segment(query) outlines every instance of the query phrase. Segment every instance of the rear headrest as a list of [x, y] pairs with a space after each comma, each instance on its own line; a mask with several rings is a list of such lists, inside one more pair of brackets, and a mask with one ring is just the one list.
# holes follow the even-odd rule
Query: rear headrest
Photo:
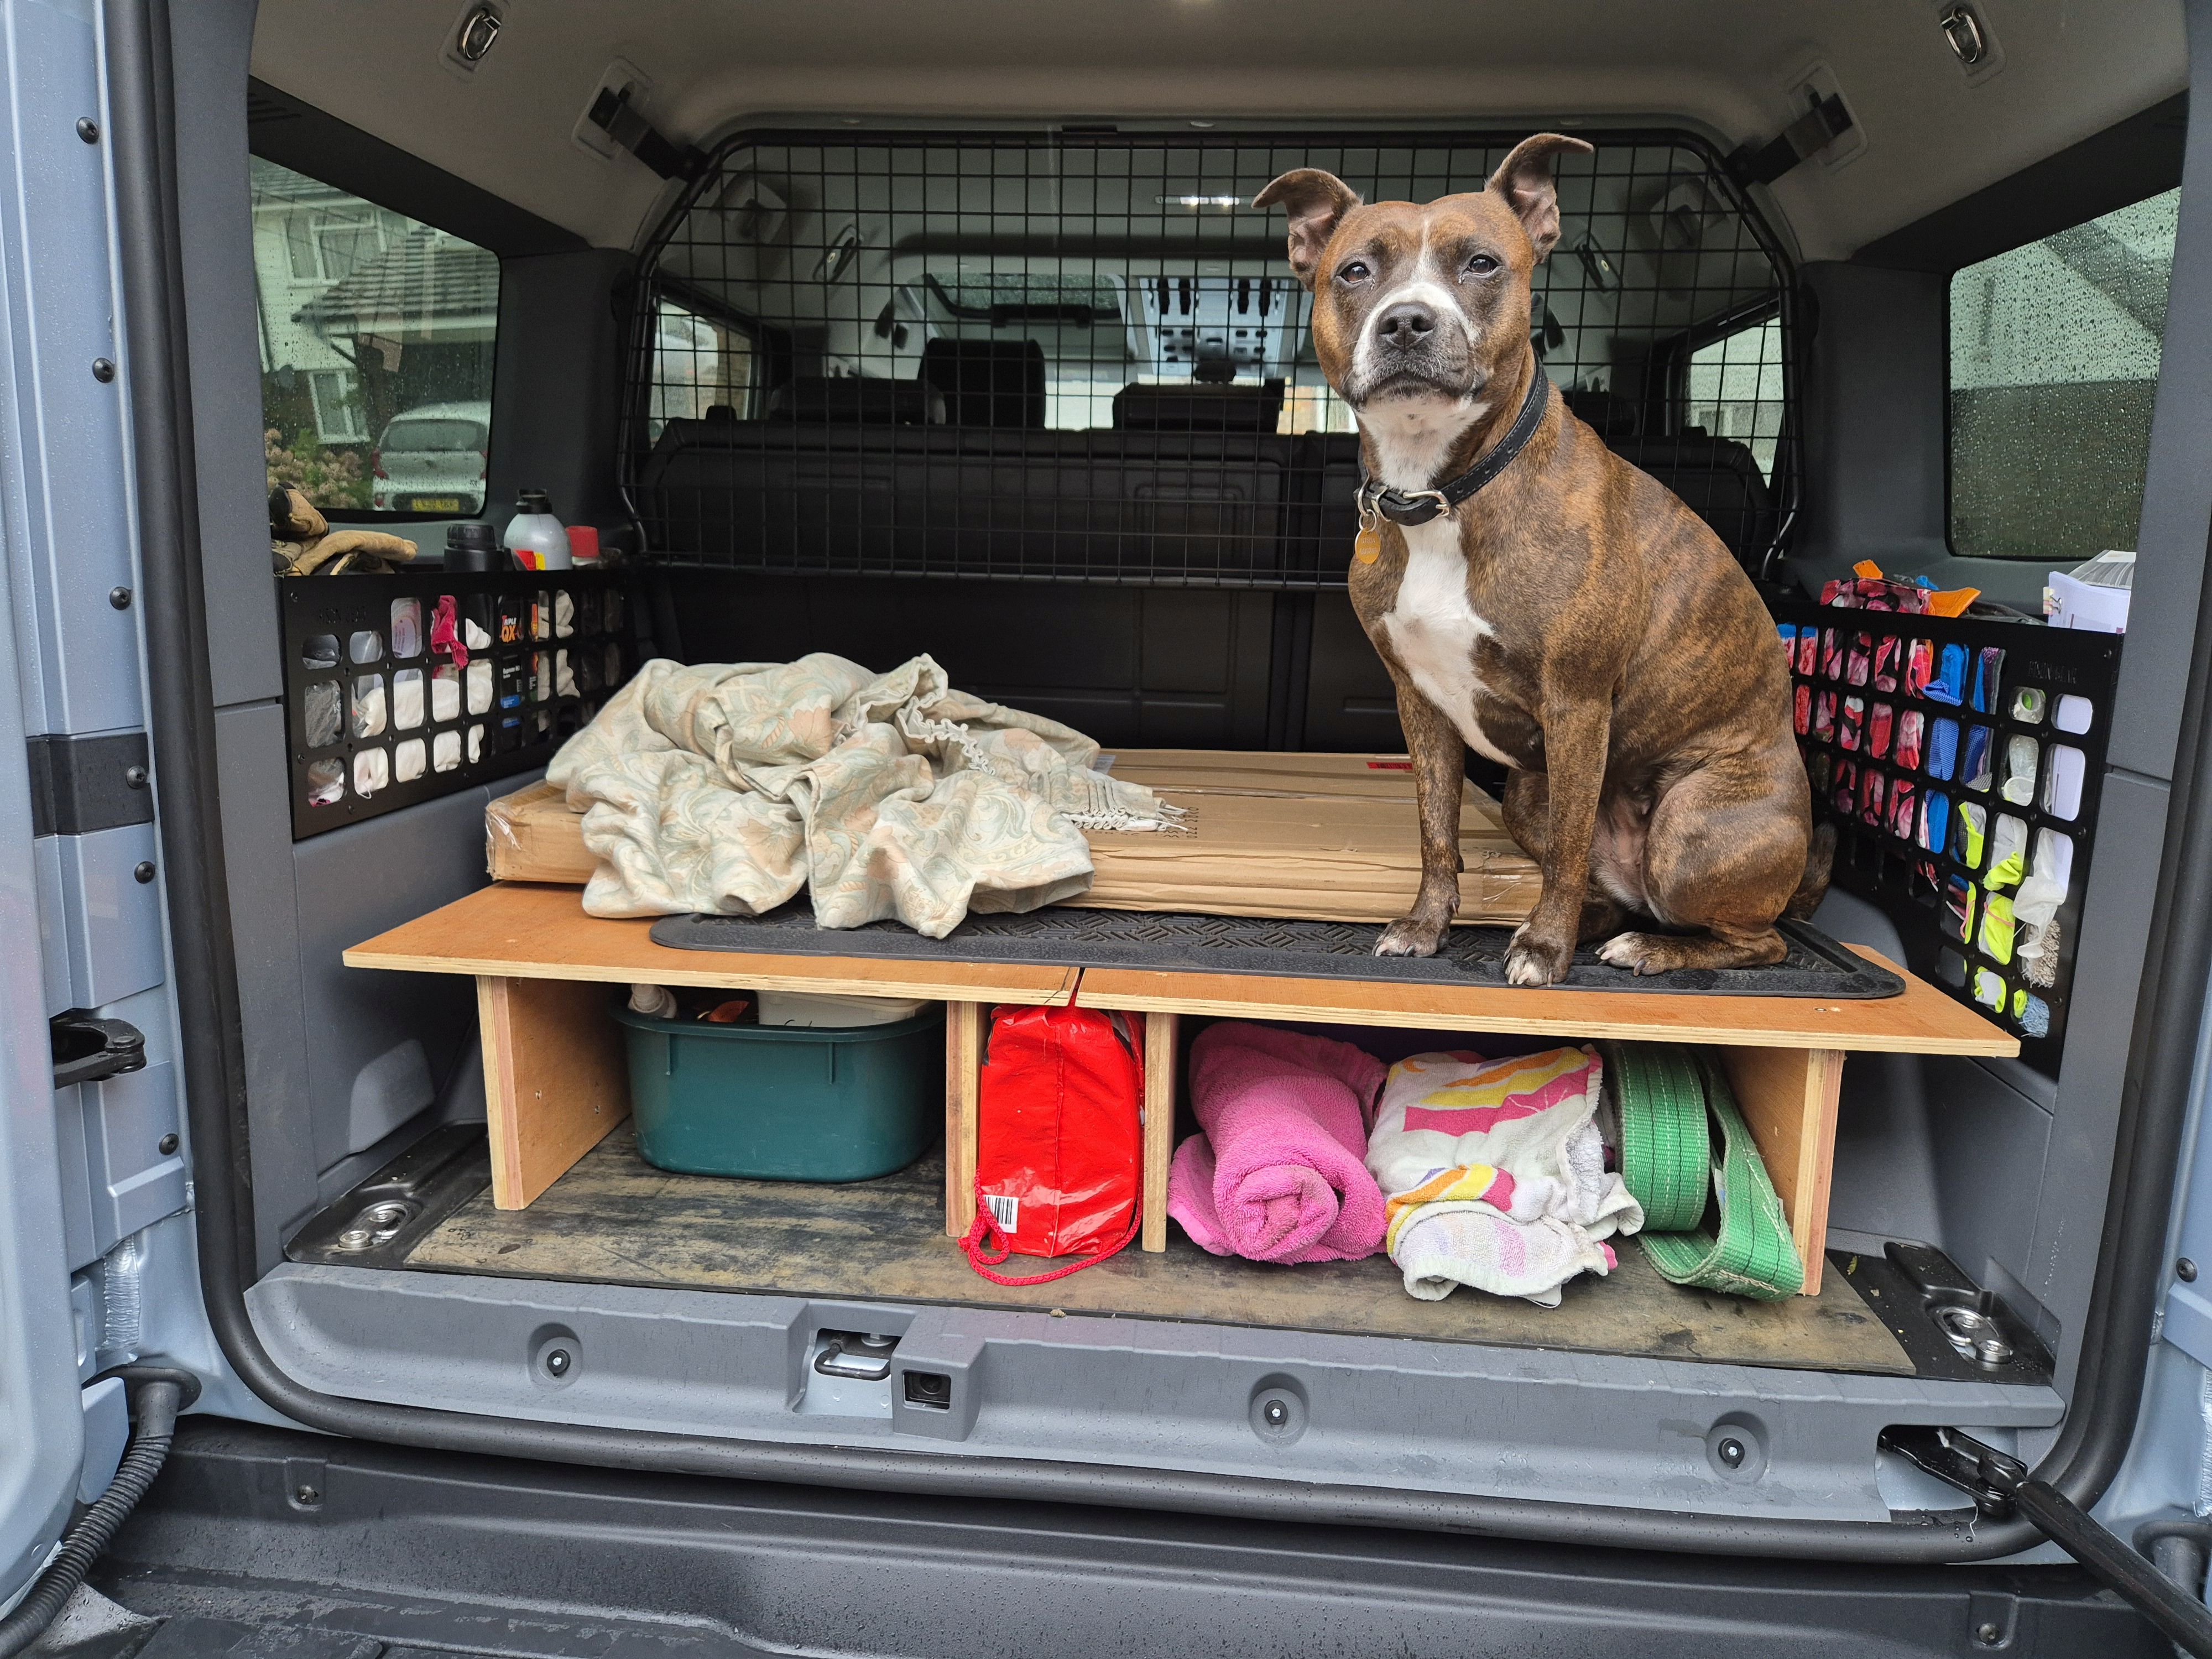
[[1639, 412], [1633, 400], [1603, 389], [1565, 389], [1560, 394], [1568, 409], [1602, 436], [1611, 437], [1635, 435], [1640, 428]]
[[1278, 429], [1285, 396], [1285, 381], [1273, 377], [1260, 384], [1209, 385], [1184, 383], [1127, 386], [1114, 399], [1114, 425], [1116, 429], [1186, 432], [1275, 433]]
[[808, 423], [881, 425], [885, 424], [938, 424], [945, 419], [945, 400], [934, 387], [922, 381], [860, 377], [800, 377], [777, 389], [769, 402], [769, 419]]
[[959, 425], [1042, 429], [1046, 424], [1045, 362], [1042, 345], [1035, 340], [962, 339], [939, 337], [925, 343], [921, 362], [921, 378], [943, 393], [947, 420]]

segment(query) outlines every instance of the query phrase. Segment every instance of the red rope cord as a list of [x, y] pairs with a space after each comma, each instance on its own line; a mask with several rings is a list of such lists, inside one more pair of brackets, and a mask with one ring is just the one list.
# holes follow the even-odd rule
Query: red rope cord
[[979, 1190], [976, 1196], [975, 1219], [960, 1244], [974, 1272], [994, 1284], [1012, 1287], [1038, 1285], [1061, 1279], [1105, 1261], [1127, 1247], [1139, 1234], [1140, 1220], [1139, 1206], [1133, 1205], [1128, 1225], [1121, 1239], [1102, 1252], [1046, 1273], [1026, 1276], [1006, 1276], [992, 1270], [1010, 1258], [1013, 1249]]

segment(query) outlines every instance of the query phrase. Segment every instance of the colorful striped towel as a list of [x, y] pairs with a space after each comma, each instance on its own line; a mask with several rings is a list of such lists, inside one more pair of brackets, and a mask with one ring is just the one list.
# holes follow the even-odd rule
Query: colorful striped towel
[[1394, 1066], [1385, 1085], [1365, 1162], [1386, 1195], [1386, 1249], [1404, 1274], [1409, 1295], [1439, 1300], [1460, 1285], [1557, 1307], [1564, 1283], [1583, 1271], [1607, 1273], [1617, 1262], [1606, 1238], [1641, 1230], [1642, 1211], [1617, 1174], [1607, 1170], [1595, 1117], [1603, 1070], [1595, 1050], [1577, 1047], [1492, 1061], [1468, 1051], [1419, 1054]]

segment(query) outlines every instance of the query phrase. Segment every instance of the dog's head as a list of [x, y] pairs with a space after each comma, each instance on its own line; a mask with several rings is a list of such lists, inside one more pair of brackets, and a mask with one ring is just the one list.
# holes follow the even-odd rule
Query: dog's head
[[1539, 134], [1516, 146], [1480, 191], [1443, 197], [1425, 205], [1395, 202], [1368, 204], [1334, 175], [1312, 168], [1285, 173], [1259, 193], [1255, 207], [1285, 206], [1289, 216], [1288, 252], [1291, 269], [1314, 296], [1312, 328], [1318, 360], [1329, 382], [1357, 411], [1395, 400], [1456, 404], [1470, 412], [1491, 380], [1514, 368], [1529, 336], [1532, 270], [1558, 240], [1560, 222], [1553, 167], [1558, 154], [1590, 152], [1588, 143], [1557, 134]]

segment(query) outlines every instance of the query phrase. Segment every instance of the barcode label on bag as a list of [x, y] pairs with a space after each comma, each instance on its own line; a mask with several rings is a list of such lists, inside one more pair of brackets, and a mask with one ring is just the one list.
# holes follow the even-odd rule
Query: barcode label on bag
[[1020, 1201], [1017, 1196], [985, 1194], [984, 1200], [999, 1228], [1004, 1232], [1011, 1234], [1018, 1231], [1018, 1218]]

